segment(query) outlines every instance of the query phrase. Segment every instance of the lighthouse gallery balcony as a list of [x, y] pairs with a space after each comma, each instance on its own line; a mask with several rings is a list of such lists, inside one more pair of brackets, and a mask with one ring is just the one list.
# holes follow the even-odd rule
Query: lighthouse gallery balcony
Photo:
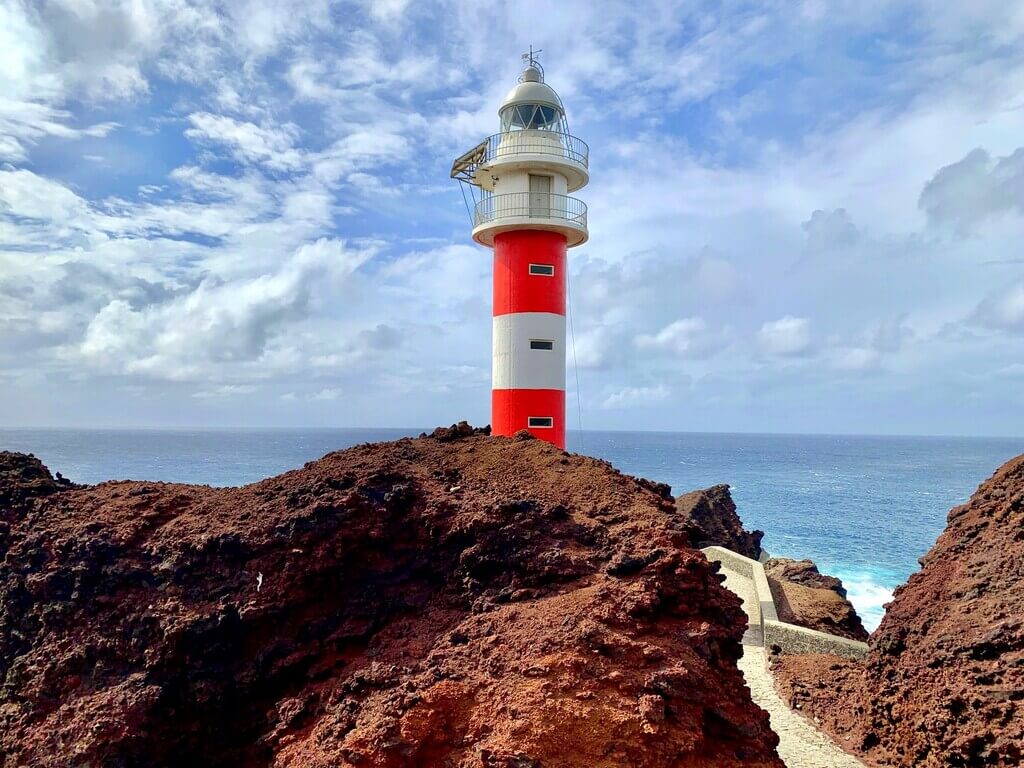
[[584, 141], [570, 134], [549, 130], [524, 129], [507, 131], [490, 136], [454, 162], [451, 174], [452, 178], [459, 178], [487, 190], [492, 190], [496, 179], [502, 172], [530, 168], [535, 170], [546, 169], [560, 173], [566, 177], [569, 192], [574, 191], [586, 185], [589, 180], [589, 147]]
[[484, 245], [493, 246], [494, 236], [501, 232], [517, 229], [533, 229], [559, 232], [565, 235], [569, 247], [582, 244], [588, 239], [587, 218], [587, 206], [582, 200], [565, 195], [537, 192], [517, 192], [505, 194], [486, 195], [475, 206], [473, 220], [473, 239]]

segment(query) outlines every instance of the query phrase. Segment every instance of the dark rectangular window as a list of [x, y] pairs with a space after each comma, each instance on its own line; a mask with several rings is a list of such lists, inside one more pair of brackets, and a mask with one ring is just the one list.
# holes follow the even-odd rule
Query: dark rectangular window
[[534, 275], [553, 276], [555, 270], [554, 265], [546, 264], [529, 264], [529, 274]]
[[550, 340], [530, 339], [530, 346], [531, 350], [553, 350], [554, 342]]
[[528, 426], [534, 428], [548, 428], [553, 427], [553, 417], [536, 417], [532, 416], [528, 418]]

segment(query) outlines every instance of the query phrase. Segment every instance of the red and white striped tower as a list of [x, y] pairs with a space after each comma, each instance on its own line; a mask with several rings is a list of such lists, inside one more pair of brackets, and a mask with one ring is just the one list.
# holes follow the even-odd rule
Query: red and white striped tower
[[454, 162], [452, 176], [481, 190], [473, 215], [473, 240], [494, 250], [493, 305], [492, 433], [510, 436], [523, 429], [564, 449], [565, 445], [566, 307], [566, 250], [588, 240], [586, 204], [567, 194], [585, 186], [589, 179], [587, 144], [569, 134], [564, 107], [556, 92], [544, 82], [543, 71], [532, 53], [523, 56], [527, 66], [499, 109], [501, 132], [485, 140]]

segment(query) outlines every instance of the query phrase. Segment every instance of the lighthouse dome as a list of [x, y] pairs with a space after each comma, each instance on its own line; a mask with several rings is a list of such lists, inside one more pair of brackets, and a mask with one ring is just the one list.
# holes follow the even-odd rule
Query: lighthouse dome
[[546, 130], [564, 132], [564, 108], [556, 92], [542, 80], [540, 73], [534, 67], [529, 67], [523, 74], [521, 82], [508, 93], [499, 110], [503, 132], [528, 129], [533, 130]]

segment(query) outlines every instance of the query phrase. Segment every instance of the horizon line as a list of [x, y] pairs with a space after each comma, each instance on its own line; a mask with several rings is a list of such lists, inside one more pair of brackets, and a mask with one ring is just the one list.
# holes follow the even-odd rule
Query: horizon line
[[[398, 431], [406, 432], [429, 433], [436, 428], [450, 426], [445, 424], [432, 427], [390, 426], [317, 426], [301, 425], [293, 426], [271, 425], [209, 425], [85, 426], [14, 426], [0, 425], [0, 432], [33, 431], [155, 432], [210, 432], [303, 431]], [[849, 437], [882, 438], [949, 439], [1005, 440], [1024, 440], [1024, 435], [999, 435], [934, 433], [928, 434], [865, 432], [793, 432], [747, 431], [672, 430], [660, 429], [571, 429], [567, 428], [565, 433], [579, 435], [608, 433], [740, 436], [763, 437]]]

